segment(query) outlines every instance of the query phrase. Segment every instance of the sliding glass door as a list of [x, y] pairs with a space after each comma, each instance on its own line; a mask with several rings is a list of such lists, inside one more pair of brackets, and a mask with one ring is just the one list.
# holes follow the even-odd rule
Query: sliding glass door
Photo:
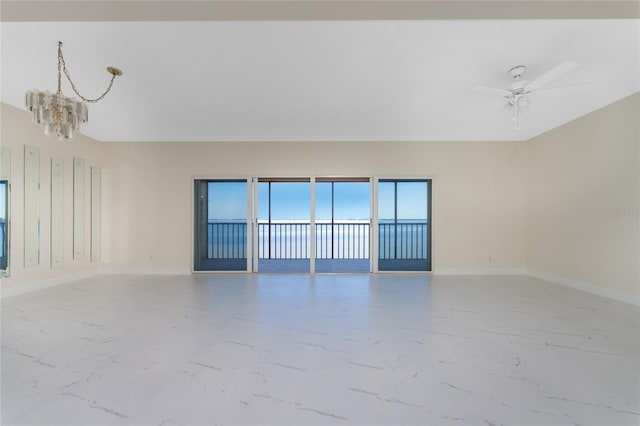
[[352, 178], [317, 178], [315, 185], [315, 215], [316, 245], [315, 272], [370, 272], [370, 187], [369, 178], [356, 179]]
[[257, 272], [310, 272], [310, 179], [274, 178], [258, 178], [257, 200]]
[[248, 232], [248, 180], [195, 180], [195, 206], [194, 271], [248, 271], [248, 261], [250, 257], [249, 244], [250, 232]]
[[8, 180], [0, 180], [0, 276], [4, 276], [7, 270], [8, 264], [8, 187]]
[[431, 271], [431, 266], [431, 180], [380, 179], [378, 183], [378, 271]]
[[[378, 179], [372, 186], [370, 178], [324, 178], [254, 178], [252, 183], [250, 179], [206, 179], [194, 181], [194, 271], [312, 272], [427, 271], [431, 271], [431, 179]], [[1, 228], [3, 218], [0, 216], [0, 239], [7, 240]], [[7, 253], [0, 248], [0, 262], [4, 262]], [[0, 187], [0, 202], [4, 197]]]

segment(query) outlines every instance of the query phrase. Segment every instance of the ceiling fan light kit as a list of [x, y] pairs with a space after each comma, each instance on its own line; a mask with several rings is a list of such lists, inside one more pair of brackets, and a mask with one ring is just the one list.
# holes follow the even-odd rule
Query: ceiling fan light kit
[[[88, 109], [85, 102], [94, 103], [103, 99], [110, 90], [116, 77], [122, 75], [122, 71], [114, 67], [107, 67], [107, 72], [112, 76], [105, 93], [94, 99], [88, 99], [81, 95], [72, 80], [62, 53], [62, 42], [58, 41], [58, 62], [57, 93], [52, 93], [48, 91], [30, 90], [26, 92], [25, 99], [26, 107], [32, 114], [33, 122], [43, 126], [46, 135], [56, 134], [59, 140], [72, 138], [75, 131], [79, 130], [83, 124], [88, 121]], [[67, 97], [62, 94], [61, 86], [62, 72], [68, 80], [73, 90], [82, 100]]]

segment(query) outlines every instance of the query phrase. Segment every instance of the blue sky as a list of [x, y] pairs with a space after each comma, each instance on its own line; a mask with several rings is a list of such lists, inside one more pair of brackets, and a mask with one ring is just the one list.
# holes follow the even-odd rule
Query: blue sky
[[[310, 183], [304, 182], [273, 182], [271, 186], [272, 207], [271, 216], [273, 220], [283, 220], [287, 219], [300, 220], [309, 220], [310, 216]], [[262, 220], [268, 219], [268, 190], [269, 184], [266, 182], [260, 182], [258, 188], [258, 218]]]
[[[310, 183], [304, 182], [273, 182], [271, 186], [272, 197], [271, 204], [271, 214], [273, 220], [293, 219], [298, 220], [309, 220], [310, 214]], [[334, 213], [335, 220], [368, 220], [370, 216], [369, 195], [369, 184], [365, 182], [336, 182], [334, 186], [334, 198], [335, 202]], [[315, 196], [316, 220], [331, 220], [331, 182], [316, 182], [315, 187], [316, 192]], [[259, 219], [268, 219], [268, 183], [259, 183]]]
[[208, 220], [215, 220], [247, 219], [247, 181], [242, 182], [216, 182], [208, 184]]
[[[310, 182], [272, 182], [271, 187], [272, 220], [310, 220]], [[208, 184], [209, 198], [209, 220], [246, 219], [247, 205], [247, 182], [216, 182]], [[335, 182], [334, 187], [334, 216], [336, 220], [368, 220], [370, 216], [370, 191], [368, 182]], [[426, 182], [398, 182], [398, 220], [417, 219], [426, 219], [427, 205], [427, 191]], [[379, 204], [378, 209], [380, 220], [394, 219], [394, 182], [380, 182], [378, 192]], [[316, 220], [331, 220], [331, 182], [316, 182]], [[261, 181], [258, 185], [258, 218], [265, 221], [268, 217], [268, 183]]]
[[[414, 220], [427, 218], [427, 182], [398, 182], [397, 187], [397, 220]], [[378, 191], [378, 216], [379, 220], [390, 220], [394, 219], [395, 203], [394, 205], [395, 193], [394, 182], [384, 182], [379, 182]]]
[[[368, 220], [370, 217], [370, 185], [366, 182], [336, 182], [334, 185], [334, 216], [335, 220]], [[331, 182], [316, 182], [316, 220], [331, 220]]]

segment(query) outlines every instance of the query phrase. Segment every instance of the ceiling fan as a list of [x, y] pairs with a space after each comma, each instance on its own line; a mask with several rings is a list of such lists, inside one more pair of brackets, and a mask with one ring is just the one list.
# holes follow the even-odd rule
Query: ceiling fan
[[521, 108], [529, 104], [530, 99], [538, 94], [553, 95], [590, 88], [590, 83], [584, 83], [555, 87], [547, 87], [548, 84], [579, 66], [576, 61], [564, 61], [531, 82], [522, 78], [527, 68], [523, 64], [510, 68], [509, 73], [514, 80], [507, 89], [503, 89], [481, 86], [473, 88], [473, 91], [498, 95], [502, 97], [501, 101], [493, 102], [478, 109], [479, 110], [499, 104], [504, 104], [510, 111], [515, 124], [517, 130], [520, 126], [520, 118]]

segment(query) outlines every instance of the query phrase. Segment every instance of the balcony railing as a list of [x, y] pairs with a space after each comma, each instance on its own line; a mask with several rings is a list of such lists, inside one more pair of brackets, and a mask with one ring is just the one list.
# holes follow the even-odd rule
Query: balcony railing
[[247, 259], [247, 227], [245, 222], [214, 222], [207, 225], [207, 258], [212, 259]]
[[316, 259], [369, 259], [369, 248], [370, 228], [369, 223], [339, 222], [332, 223], [316, 223]]
[[0, 269], [3, 270], [7, 269], [7, 255], [6, 251], [7, 241], [7, 224], [4, 219], [0, 219]]
[[258, 259], [310, 259], [310, 254], [309, 239], [310, 227], [310, 223], [258, 223]]
[[398, 223], [379, 223], [379, 253], [378, 255], [379, 259], [386, 259], [417, 260], [427, 259], [428, 254], [427, 243], [427, 222], [400, 222]]
[[[368, 259], [370, 255], [370, 223], [344, 222], [316, 223], [316, 259]], [[258, 223], [258, 259], [310, 259], [310, 223], [282, 222], [280, 223]], [[413, 222], [409, 223], [379, 223], [378, 251], [379, 259], [423, 260], [428, 258], [427, 235], [427, 222]], [[207, 254], [209, 259], [247, 259], [247, 227], [245, 222], [216, 222], [208, 224], [208, 247]]]

